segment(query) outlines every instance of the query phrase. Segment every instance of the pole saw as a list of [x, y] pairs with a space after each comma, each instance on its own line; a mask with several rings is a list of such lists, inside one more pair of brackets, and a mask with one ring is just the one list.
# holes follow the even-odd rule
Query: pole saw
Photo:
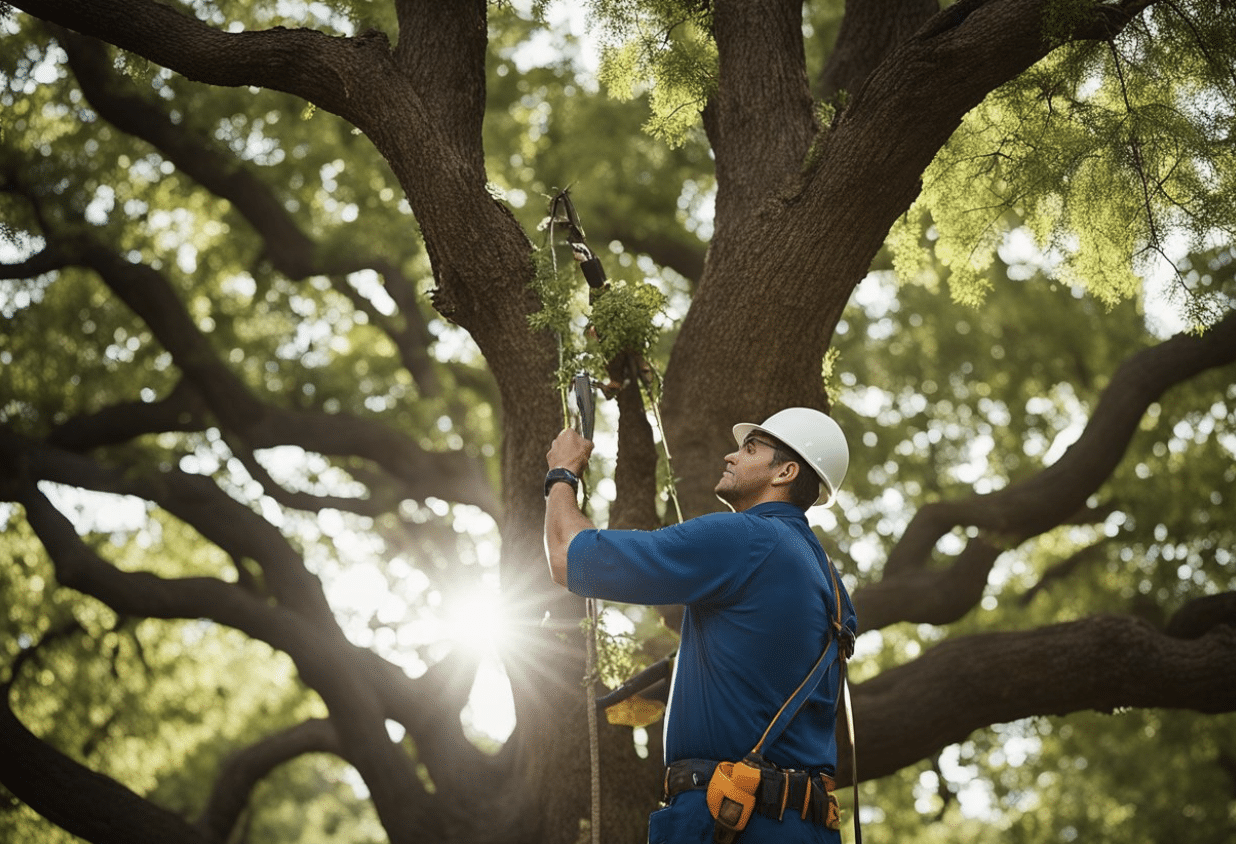
[[[596, 700], [597, 664], [597, 636], [598, 614], [595, 599], [589, 598], [585, 601], [588, 626], [586, 641], [586, 662], [584, 683], [587, 697], [586, 709], [589, 733], [591, 804], [590, 828], [592, 844], [600, 844], [600, 809], [601, 795], [598, 722]], [[550, 200], [548, 222], [548, 239], [552, 256], [556, 226], [565, 228], [567, 242], [590, 288], [590, 302], [605, 286], [607, 278], [601, 262], [586, 244], [585, 235], [569, 193], [569, 188], [564, 188]], [[569, 391], [575, 411], [575, 429], [587, 440], [592, 440], [595, 428], [595, 393], [592, 378], [582, 369], [571, 380]], [[555, 257], [554, 262], [555, 274], [557, 269]]]
[[[565, 239], [581, 269], [590, 289], [590, 302], [605, 288], [607, 277], [599, 259], [586, 244], [586, 237], [570, 196], [568, 187], [551, 198], [547, 222], [551, 244], [557, 227], [565, 228]], [[668, 683], [674, 655], [670, 655], [626, 682], [620, 688], [600, 699], [590, 696], [590, 719], [595, 718], [596, 714], [623, 703], [636, 696], [663, 704], [668, 696]], [[569, 390], [575, 411], [575, 428], [587, 439], [592, 440], [595, 423], [595, 396], [594, 385], [589, 375], [581, 371], [573, 377]], [[672, 468], [669, 473], [670, 496], [681, 523], [682, 515], [674, 489]], [[660, 428], [659, 409], [650, 392], [648, 398]], [[671, 463], [668, 447], [662, 434], [661, 440], [667, 464]], [[595, 632], [591, 645], [595, 648]], [[650, 694], [650, 687], [657, 687]]]

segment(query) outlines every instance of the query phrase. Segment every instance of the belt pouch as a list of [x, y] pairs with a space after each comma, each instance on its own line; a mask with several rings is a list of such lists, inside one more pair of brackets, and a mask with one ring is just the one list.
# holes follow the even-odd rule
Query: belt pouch
[[786, 802], [786, 811], [802, 815], [804, 803], [808, 796], [810, 785], [810, 778], [801, 772], [795, 771], [790, 774], [789, 781], [789, 793]]
[[813, 776], [810, 781], [809, 819], [815, 823], [824, 823], [826, 818], [828, 802], [828, 795], [819, 779]]
[[761, 777], [757, 795], [756, 811], [767, 817], [779, 819], [782, 807], [782, 799], [786, 782], [786, 775], [782, 772], [773, 767], [761, 768], [760, 773]]
[[760, 783], [761, 776], [760, 769], [742, 762], [723, 762], [718, 764], [709, 783], [707, 791], [707, 805], [716, 822], [716, 841], [731, 841], [747, 824], [755, 807], [756, 799], [755, 793]]

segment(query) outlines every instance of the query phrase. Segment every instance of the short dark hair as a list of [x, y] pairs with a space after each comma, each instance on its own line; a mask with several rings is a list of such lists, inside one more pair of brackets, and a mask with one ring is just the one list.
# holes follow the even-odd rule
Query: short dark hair
[[779, 466], [789, 462], [798, 463], [799, 470], [789, 489], [790, 502], [805, 511], [815, 504], [820, 494], [820, 479], [808, 462], [797, 453], [775, 438], [769, 437], [770, 442], [774, 447], [774, 454], [769, 466]]

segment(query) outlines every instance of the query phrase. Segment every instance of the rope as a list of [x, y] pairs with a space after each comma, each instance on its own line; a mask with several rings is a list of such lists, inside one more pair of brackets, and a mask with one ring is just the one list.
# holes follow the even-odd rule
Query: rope
[[599, 730], [596, 708], [597, 636], [598, 613], [596, 599], [588, 598], [586, 604], [589, 632], [587, 637], [585, 682], [586, 688], [589, 737], [590, 766], [591, 807], [590, 830], [592, 844], [600, 844], [601, 838], [600, 832], [601, 828], [600, 814], [601, 796]]
[[660, 384], [661, 379], [659, 374], [649, 361], [644, 360], [652, 377], [646, 380], [641, 377], [636, 378], [641, 386], [641, 394], [652, 411], [657, 431], [657, 435], [666, 461], [667, 493], [675, 511], [677, 521], [680, 525], [684, 520], [680, 505], [676, 488], [676, 483], [669, 446], [661, 416], [659, 400], [653, 395], [652, 384], [653, 379]]
[[[592, 844], [601, 844], [600, 808], [601, 796], [599, 730], [596, 709], [596, 685], [599, 675], [597, 663], [598, 610], [596, 599], [588, 598], [585, 602], [586, 624], [588, 630], [585, 636], [585, 683], [589, 740], [591, 804], [590, 819], [590, 835]], [[567, 241], [577, 261], [581, 261], [581, 268], [590, 288], [590, 303], [597, 290], [605, 284], [605, 274], [600, 262], [586, 246], [584, 234], [566, 188], [551, 199], [548, 218], [541, 224], [548, 229], [546, 241], [550, 253], [553, 276], [558, 277], [558, 268], [555, 246], [555, 229], [559, 224], [567, 227]], [[561, 395], [564, 427], [571, 427], [568, 385], [562, 384]], [[564, 335], [557, 332], [557, 343], [559, 374], [563, 370], [565, 354]], [[584, 498], [580, 508], [586, 512], [588, 501], [587, 485], [580, 480]]]
[[[588, 632], [586, 636], [585, 682], [589, 739], [591, 800], [590, 833], [591, 844], [601, 844], [601, 791], [599, 729], [596, 705], [596, 683], [598, 679], [597, 646], [599, 631], [598, 601], [589, 597], [585, 602]], [[641, 391], [652, 411], [666, 462], [667, 474], [667, 490], [679, 523], [684, 520], [678, 499], [668, 442], [665, 436], [659, 404], [652, 392], [651, 385], [640, 378]], [[567, 407], [567, 390], [563, 388], [563, 406]], [[567, 423], [570, 424], [569, 413], [564, 413]]]

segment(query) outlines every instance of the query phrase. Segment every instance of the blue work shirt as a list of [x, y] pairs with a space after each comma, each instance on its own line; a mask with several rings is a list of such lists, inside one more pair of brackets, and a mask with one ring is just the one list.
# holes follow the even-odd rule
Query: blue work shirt
[[[772, 501], [738, 513], [710, 514], [655, 531], [585, 530], [572, 539], [568, 552], [568, 588], [577, 595], [629, 603], [686, 605], [679, 652], [666, 716], [664, 749], [666, 764], [688, 758], [736, 761], [752, 750], [779, 709], [806, 677], [827, 643], [836, 606], [828, 560], [800, 508]], [[765, 758], [781, 767], [832, 773], [836, 767], [835, 705], [840, 669], [835, 664], [780, 738], [762, 751]], [[856, 629], [855, 613], [840, 579], [843, 624]]]

